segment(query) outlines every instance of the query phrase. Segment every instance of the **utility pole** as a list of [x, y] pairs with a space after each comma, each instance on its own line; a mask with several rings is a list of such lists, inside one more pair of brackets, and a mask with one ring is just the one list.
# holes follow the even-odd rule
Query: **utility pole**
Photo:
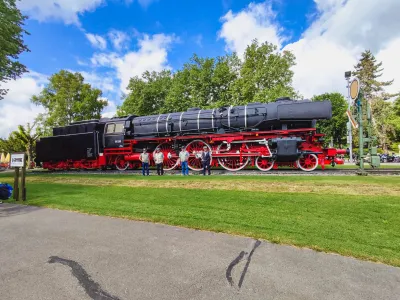
[[[347, 139], [347, 144], [349, 145], [349, 149], [350, 163], [353, 163], [353, 157], [352, 138], [352, 126], [350, 122], [351, 121], [347, 122], [347, 130], [348, 134]], [[346, 73], [345, 71], [345, 78], [347, 82], [347, 87], [346, 85], [348, 92], [347, 98], [348, 104], [348, 108], [349, 112], [351, 109], [352, 101], [350, 95], [350, 83], [351, 71], [347, 71]]]

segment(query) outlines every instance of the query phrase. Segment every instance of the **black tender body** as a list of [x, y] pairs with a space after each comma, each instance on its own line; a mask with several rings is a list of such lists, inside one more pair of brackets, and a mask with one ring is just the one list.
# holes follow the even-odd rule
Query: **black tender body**
[[[133, 115], [122, 118], [106, 118], [102, 119], [76, 122], [72, 123], [68, 126], [53, 128], [53, 137], [44, 137], [37, 141], [36, 148], [36, 162], [50, 162], [70, 160], [95, 159], [103, 152], [104, 148], [117, 148], [122, 147], [125, 139], [140, 139], [153, 137], [174, 136], [213, 133], [222, 133], [244, 131], [271, 130], [310, 128], [315, 127], [316, 120], [323, 119], [330, 119], [332, 115], [331, 101], [291, 100], [287, 98], [283, 98], [270, 103], [251, 103], [245, 106], [237, 106], [203, 110], [196, 108], [189, 109], [185, 112], [179, 112], [148, 116], [137, 116]], [[293, 141], [291, 146], [295, 146], [298, 141]]]

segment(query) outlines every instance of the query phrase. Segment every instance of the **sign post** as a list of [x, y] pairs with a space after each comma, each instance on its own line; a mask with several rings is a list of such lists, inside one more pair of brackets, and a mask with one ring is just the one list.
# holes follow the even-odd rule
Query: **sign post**
[[[377, 147], [373, 145], [376, 141], [376, 137], [372, 136], [372, 128], [371, 111], [369, 103], [364, 99], [359, 79], [355, 77], [348, 86], [349, 90], [349, 97], [352, 101], [351, 106], [346, 113], [353, 128], [358, 129], [359, 133], [359, 151], [356, 163], [360, 168], [360, 174], [365, 175], [364, 164], [366, 161], [374, 168], [380, 166], [380, 160], [377, 154]], [[364, 155], [364, 146], [366, 142], [369, 153]]]
[[[10, 163], [10, 167], [15, 169], [14, 180], [14, 191], [13, 198], [17, 201], [21, 200], [20, 199], [21, 197], [22, 201], [26, 201], [26, 189], [25, 185], [26, 165], [26, 154], [22, 152], [17, 152], [19, 153], [11, 153]], [[21, 184], [19, 187], [20, 167], [22, 170]], [[21, 193], [20, 191], [21, 188]]]

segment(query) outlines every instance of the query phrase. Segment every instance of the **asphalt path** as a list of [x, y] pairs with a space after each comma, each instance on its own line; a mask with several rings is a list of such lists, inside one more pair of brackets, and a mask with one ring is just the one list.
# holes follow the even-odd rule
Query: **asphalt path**
[[157, 224], [81, 214], [72, 212], [9, 204], [0, 204], [0, 298], [9, 300], [20, 299], [177, 299], [345, 299], [400, 299], [400, 268], [310, 250], [272, 244], [268, 242], [218, 233], [199, 231]]

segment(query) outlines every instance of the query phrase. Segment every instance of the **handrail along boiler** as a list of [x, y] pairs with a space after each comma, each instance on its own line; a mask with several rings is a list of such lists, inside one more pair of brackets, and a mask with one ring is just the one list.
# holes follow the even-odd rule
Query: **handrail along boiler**
[[287, 98], [280, 98], [270, 103], [252, 103], [242, 106], [234, 106], [203, 110], [199, 108], [191, 108], [184, 112], [144, 116], [131, 115], [117, 118], [106, 118], [76, 122], [64, 127], [53, 128], [53, 136], [40, 138], [36, 144], [36, 163], [49, 170], [64, 169], [102, 169], [115, 168], [119, 170], [133, 169], [140, 166], [139, 156], [143, 148], [147, 148], [152, 156], [158, 146], [164, 154], [164, 170], [172, 170], [179, 167], [178, 155], [181, 147], [185, 146], [190, 155], [188, 165], [191, 170], [201, 170], [200, 156], [204, 146], [208, 147], [212, 154], [211, 166], [220, 166], [229, 171], [237, 171], [249, 166], [255, 166], [263, 172], [283, 166], [288, 166], [306, 171], [314, 171], [319, 164], [323, 168], [327, 165], [343, 164], [345, 162], [336, 156], [347, 153], [345, 149], [323, 148], [323, 134], [317, 133], [316, 124], [318, 120], [328, 119], [332, 117], [331, 101], [294, 100]]

